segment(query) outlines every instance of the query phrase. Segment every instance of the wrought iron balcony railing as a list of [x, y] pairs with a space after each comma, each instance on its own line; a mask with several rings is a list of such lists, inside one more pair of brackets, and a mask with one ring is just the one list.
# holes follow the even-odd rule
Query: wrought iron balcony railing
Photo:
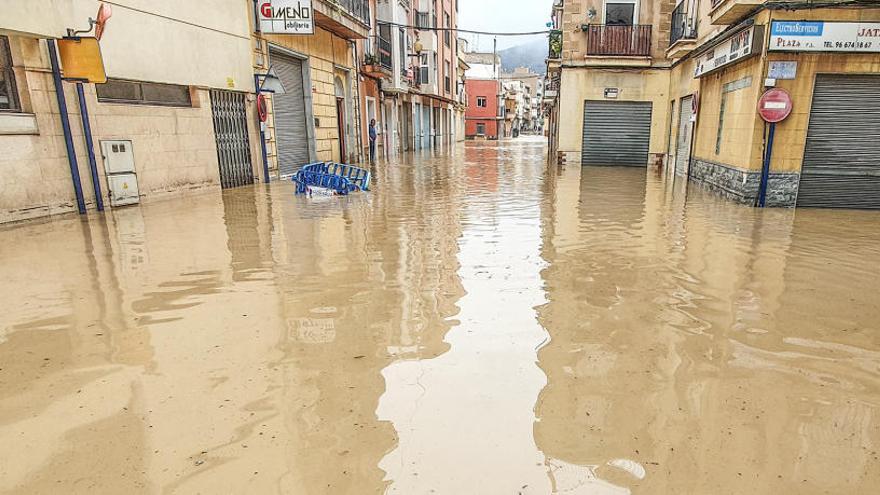
[[562, 55], [563, 33], [559, 30], [554, 30], [550, 32], [549, 39], [549, 49], [548, 58], [553, 59], [560, 59]]
[[670, 46], [681, 39], [696, 39], [697, 35], [695, 20], [687, 10], [687, 2], [682, 2], [673, 10], [671, 21], [670, 41], [669, 42]]
[[368, 0], [330, 0], [330, 3], [334, 3], [366, 25], [370, 27], [371, 23], [369, 5]]
[[652, 25], [585, 25], [583, 29], [587, 36], [587, 43], [586, 54], [593, 56], [651, 56], [651, 45]]

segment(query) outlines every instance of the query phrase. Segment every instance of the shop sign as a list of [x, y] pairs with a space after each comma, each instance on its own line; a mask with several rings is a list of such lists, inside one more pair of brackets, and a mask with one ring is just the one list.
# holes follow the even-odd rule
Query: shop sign
[[771, 25], [771, 33], [769, 47], [769, 51], [807, 51], [830, 52], [857, 52], [880, 53], [880, 22], [867, 22], [857, 23], [813, 21], [773, 21]]
[[605, 98], [614, 99], [618, 98], [619, 94], [619, 88], [605, 88], [604, 91], [604, 96]]
[[697, 59], [694, 77], [697, 78], [738, 62], [760, 53], [760, 46], [762, 39], [763, 26], [753, 26], [739, 32], [707, 51], [699, 55]]
[[312, 0], [259, 0], [259, 24], [262, 32], [272, 34], [282, 34], [301, 35], [314, 33], [314, 19], [312, 5]]
[[770, 61], [769, 64], [768, 73], [767, 77], [772, 79], [787, 80], [795, 79], [797, 72], [797, 61]]

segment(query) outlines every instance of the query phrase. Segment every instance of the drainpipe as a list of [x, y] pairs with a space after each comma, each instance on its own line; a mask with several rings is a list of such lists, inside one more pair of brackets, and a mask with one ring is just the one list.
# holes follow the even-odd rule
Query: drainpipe
[[104, 211], [104, 206], [94, 150], [93, 141], [87, 106], [82, 83], [77, 83], [76, 86], [85, 141], [89, 162], [91, 175], [97, 210]]
[[48, 39], [47, 42], [56, 94], [69, 163], [79, 214], [85, 214], [86, 210], [78, 168], [78, 164], [75, 152], [66, 102], [56, 48], [56, 44], [54, 39]]

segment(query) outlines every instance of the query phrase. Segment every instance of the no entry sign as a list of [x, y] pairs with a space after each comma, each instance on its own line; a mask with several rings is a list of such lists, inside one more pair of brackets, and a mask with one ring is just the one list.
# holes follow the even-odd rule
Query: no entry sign
[[765, 92], [761, 97], [759, 101], [758, 110], [759, 114], [763, 120], [769, 123], [777, 123], [782, 121], [788, 117], [792, 110], [792, 100], [790, 95], [787, 91], [777, 88], [773, 88]]

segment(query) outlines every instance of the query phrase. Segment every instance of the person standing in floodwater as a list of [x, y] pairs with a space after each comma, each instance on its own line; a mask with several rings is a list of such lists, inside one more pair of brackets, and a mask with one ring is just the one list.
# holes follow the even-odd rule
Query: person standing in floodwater
[[371, 119], [369, 126], [369, 151], [370, 163], [375, 163], [375, 156], [377, 133], [375, 127], [376, 123], [375, 119]]

